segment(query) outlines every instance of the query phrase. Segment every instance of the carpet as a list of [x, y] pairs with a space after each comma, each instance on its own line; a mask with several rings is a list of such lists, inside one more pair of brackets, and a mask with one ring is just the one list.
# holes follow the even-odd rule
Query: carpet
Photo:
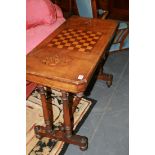
[[111, 46], [110, 47], [109, 51], [110, 53], [111, 54], [116, 52], [125, 50], [129, 48], [129, 24], [126, 22], [120, 22], [118, 28], [116, 32], [116, 36], [115, 36]]
[[[37, 91], [34, 91], [31, 96], [27, 99], [26, 104], [26, 147], [27, 155], [57, 155], [64, 154], [64, 153], [67, 148], [68, 144], [65, 143], [61, 141], [51, 140], [47, 138], [43, 138], [39, 140], [35, 137], [34, 130], [34, 126], [37, 125], [44, 125], [43, 115], [42, 110], [40, 98], [40, 96]], [[75, 113], [74, 114], [74, 127], [73, 129], [76, 133], [88, 115], [95, 103], [95, 101], [90, 99], [86, 99], [82, 98], [79, 104], [76, 109]], [[62, 122], [63, 124], [63, 115], [62, 106], [61, 93], [58, 91], [52, 91], [51, 97], [52, 101], [53, 110], [54, 116], [54, 129], [58, 128], [58, 127]]]

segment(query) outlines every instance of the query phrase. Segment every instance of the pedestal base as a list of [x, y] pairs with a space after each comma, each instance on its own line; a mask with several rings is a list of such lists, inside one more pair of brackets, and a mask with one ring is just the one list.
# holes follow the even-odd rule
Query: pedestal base
[[72, 144], [79, 146], [79, 148], [83, 151], [87, 149], [88, 147], [88, 141], [87, 137], [78, 135], [72, 135], [68, 137], [66, 136], [65, 131], [63, 126], [61, 127], [57, 130], [53, 130], [50, 132], [45, 128], [47, 127], [39, 126], [35, 126], [34, 130], [35, 130], [36, 137], [40, 139], [43, 137], [46, 137], [52, 139], [63, 141], [67, 143]]

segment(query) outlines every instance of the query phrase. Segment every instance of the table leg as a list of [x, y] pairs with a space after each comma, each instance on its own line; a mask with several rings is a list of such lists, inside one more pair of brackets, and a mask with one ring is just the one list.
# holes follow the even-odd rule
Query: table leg
[[68, 94], [67, 93], [63, 91], [62, 94], [63, 108], [64, 115], [63, 113], [64, 119], [64, 124], [66, 136], [68, 138], [72, 136], [72, 127], [70, 114], [69, 107]]
[[[51, 110], [52, 108], [50, 110], [50, 112], [46, 101], [45, 91], [43, 86], [38, 86], [38, 89], [40, 94], [42, 105], [44, 120], [46, 127], [45, 127], [47, 132], [50, 133], [52, 132], [53, 118], [53, 111]], [[40, 139], [43, 137], [39, 134], [40, 129], [41, 130], [40, 126], [35, 126], [35, 129], [36, 137]]]
[[104, 64], [100, 64], [100, 68], [98, 77], [96, 78], [98, 79], [106, 81], [107, 86], [110, 87], [112, 84], [113, 79], [113, 75], [112, 74], [108, 74], [104, 72], [103, 65]]
[[[67, 142], [73, 144], [78, 145], [82, 151], [86, 150], [88, 146], [88, 141], [86, 137], [78, 135], [73, 135], [72, 133], [73, 125], [72, 127], [71, 117], [72, 115], [70, 114], [69, 103], [68, 96], [67, 92], [62, 91], [63, 108], [64, 116], [64, 121], [65, 137], [68, 138], [64, 140]], [[81, 93], [77, 94], [77, 95], [73, 103], [73, 107], [76, 107], [80, 100], [83, 94], [84, 93]], [[73, 108], [72, 110], [73, 113], [73, 109], [75, 110], [75, 108]]]

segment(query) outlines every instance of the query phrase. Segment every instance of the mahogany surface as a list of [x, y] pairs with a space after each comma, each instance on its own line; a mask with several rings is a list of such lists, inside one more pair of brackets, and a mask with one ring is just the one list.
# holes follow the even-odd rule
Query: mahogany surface
[[[90, 80], [98, 65], [103, 58], [106, 54], [106, 49], [113, 37], [118, 24], [114, 21], [110, 20], [91, 19], [74, 16], [70, 18], [62, 25], [50, 35], [34, 49], [26, 56], [26, 80], [33, 82], [38, 84], [38, 89], [41, 97], [45, 126], [35, 126], [35, 133], [37, 138], [48, 137], [48, 138], [60, 140], [71, 144], [78, 145], [81, 150], [86, 150], [88, 146], [88, 139], [84, 136], [74, 135], [73, 131], [73, 114], [77, 106], [80, 101], [87, 86]], [[62, 93], [63, 110], [64, 114], [63, 116], [64, 122], [59, 129], [55, 130], [53, 126], [53, 109], [48, 104], [44, 87], [55, 89], [59, 89]], [[68, 96], [70, 91], [76, 95], [72, 102], [72, 108], [70, 105]], [[101, 69], [99, 78], [109, 81], [111, 78], [104, 75]]]
[[[114, 34], [117, 27], [117, 23], [115, 21], [111, 20], [89, 19], [76, 16], [73, 16], [70, 18], [48, 37], [27, 55], [26, 62], [26, 80], [50, 87], [54, 89], [58, 89], [63, 90], [69, 92], [77, 93], [85, 91], [86, 88], [99, 62], [105, 54], [105, 50], [112, 39]], [[96, 41], [93, 41], [93, 44], [90, 44], [91, 41], [87, 41], [87, 39], [91, 39], [89, 35], [88, 38], [80, 38], [73, 41], [67, 46], [63, 45], [62, 49], [54, 46], [50, 46], [51, 42], [60, 35], [61, 35], [64, 30], [74, 29], [76, 31], [89, 32], [90, 30], [94, 34], [101, 34]], [[91, 50], [87, 50], [85, 51], [75, 47], [76, 46], [73, 42], [78, 42], [78, 45], [82, 45], [79, 42], [83, 40], [90, 45], [84, 47], [92, 46]], [[80, 74], [84, 77], [79, 79]], [[80, 32], [76, 32], [77, 36]], [[73, 40], [74, 38], [72, 35], [71, 37]], [[72, 47], [75, 49], [68, 49]], [[63, 39], [66, 40], [66, 38]]]

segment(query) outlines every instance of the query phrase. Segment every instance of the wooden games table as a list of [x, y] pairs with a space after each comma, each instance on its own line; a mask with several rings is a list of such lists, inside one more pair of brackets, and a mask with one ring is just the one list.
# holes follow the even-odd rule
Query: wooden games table
[[[41, 97], [43, 112], [44, 116], [45, 126], [36, 126], [35, 129], [36, 136], [39, 138], [46, 137], [53, 139], [57, 139], [69, 143], [74, 144], [79, 146], [81, 150], [87, 150], [88, 142], [86, 137], [78, 135], [74, 135], [72, 131], [72, 123], [71, 118], [74, 111], [89, 83], [89, 82], [97, 67], [101, 62], [106, 53], [106, 50], [112, 39], [115, 33], [118, 24], [112, 20], [108, 20], [94, 19], [84, 18], [76, 16], [73, 16], [52, 33], [43, 41], [26, 56], [26, 80], [32, 82], [37, 83], [38, 87]], [[44, 89], [45, 87], [61, 91], [62, 95], [64, 118], [64, 123], [59, 130], [53, 130], [53, 114], [52, 107], [49, 107], [46, 101], [46, 93]], [[101, 70], [99, 78], [111, 83], [112, 79], [112, 75], [107, 75], [103, 73], [102, 68]], [[68, 96], [71, 93], [75, 94], [72, 108], [70, 111]]]

